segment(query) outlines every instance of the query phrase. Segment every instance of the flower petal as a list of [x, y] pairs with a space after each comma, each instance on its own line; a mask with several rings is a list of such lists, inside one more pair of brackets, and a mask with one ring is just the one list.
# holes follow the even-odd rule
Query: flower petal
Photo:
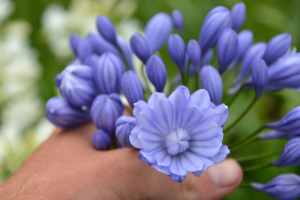
[[227, 120], [229, 115], [228, 108], [225, 104], [221, 104], [221, 105], [216, 106], [215, 110], [218, 111], [220, 118], [220, 119], [218, 123], [219, 126], [223, 126], [224, 124]]
[[190, 134], [191, 138], [192, 141], [203, 140], [209, 140], [215, 137], [216, 137], [217, 134], [219, 129], [218, 125], [212, 120], [207, 120], [203, 122], [198, 124], [198, 125], [189, 130], [188, 130]]
[[163, 93], [160, 93], [156, 92], [154, 93], [150, 96], [150, 97], [148, 101], [148, 107], [152, 109], [153, 109], [158, 99], [161, 98], [165, 97], [167, 96]]
[[148, 107], [148, 105], [145, 101], [141, 100], [137, 101], [139, 102], [134, 103], [133, 115], [134, 115], [137, 120], [139, 116], [139, 114], [143, 109]]
[[155, 119], [153, 112], [150, 108], [145, 108], [140, 112], [138, 120], [138, 124], [141, 129], [148, 132], [154, 133], [158, 135], [165, 132], [165, 131], [158, 123]]
[[139, 138], [142, 144], [144, 150], [148, 152], [156, 150], [160, 148], [160, 147], [164, 147], [164, 138], [159, 135], [155, 134], [145, 131], [140, 131], [139, 134], [138, 138]]
[[217, 138], [212, 138], [214, 139], [203, 141], [198, 141], [200, 140], [194, 141], [190, 141], [190, 145], [188, 149], [189, 150], [197, 154], [207, 158], [215, 156], [219, 151], [220, 148], [222, 144]]
[[136, 148], [140, 149], [142, 148], [142, 144], [139, 138], [138, 137], [139, 132], [143, 131], [137, 126], [135, 126], [131, 132], [130, 137], [129, 135], [129, 140], [132, 146], [134, 146]]
[[180, 159], [178, 155], [174, 156], [172, 156], [172, 162], [170, 167], [169, 168], [170, 172], [177, 175], [185, 176], [187, 173], [187, 171], [182, 168], [184, 167], [182, 167]]
[[201, 120], [202, 116], [202, 112], [200, 108], [196, 106], [191, 106], [187, 107], [183, 110], [181, 123], [180, 126], [185, 129], [188, 130], [193, 127], [197, 125]]
[[164, 167], [159, 165], [153, 165], [151, 166], [160, 172], [165, 174], [170, 175], [171, 173], [168, 167]]
[[208, 120], [212, 120], [216, 123], [219, 123], [220, 119], [220, 117], [218, 111], [212, 108], [207, 108], [203, 110], [203, 116], [201, 120], [202, 121]]
[[169, 100], [169, 99], [165, 97], [162, 97], [158, 99], [153, 109], [154, 116], [157, 122], [162, 126], [166, 133], [172, 130], [173, 130], [173, 122], [172, 124], [173, 118], [173, 108], [172, 104]]
[[219, 151], [216, 156], [209, 158], [212, 160], [217, 164], [223, 162], [226, 158], [227, 156], [230, 152], [230, 150], [229, 150], [227, 145], [222, 145]]
[[206, 108], [210, 107], [210, 99], [209, 95], [207, 91], [203, 89], [201, 89], [197, 91], [192, 94], [189, 99], [188, 104], [187, 106], [191, 106], [195, 105], [199, 107], [202, 111], [205, 107]]
[[172, 104], [174, 109], [173, 110], [173, 128], [175, 129], [180, 125], [182, 113], [184, 109], [185, 108], [187, 103], [187, 99], [184, 93], [183, 93], [179, 91], [175, 90], [169, 97], [169, 101], [170, 100]]
[[165, 148], [159, 151], [154, 154], [154, 158], [155, 158], [158, 164], [158, 165], [166, 167], [169, 167], [171, 164], [171, 159], [172, 161], [171, 154], [170, 156]]
[[189, 151], [185, 151], [179, 155], [182, 167], [187, 171], [192, 172], [202, 170], [205, 165], [204, 161], [203, 161], [199, 155], [195, 154], [194, 153]]

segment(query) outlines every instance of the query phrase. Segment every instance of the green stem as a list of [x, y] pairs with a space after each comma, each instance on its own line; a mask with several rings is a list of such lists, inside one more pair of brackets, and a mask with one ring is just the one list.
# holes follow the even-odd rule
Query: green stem
[[200, 80], [199, 76], [199, 72], [195, 73], [195, 91], [197, 91], [200, 87], [200, 82], [199, 78]]
[[118, 49], [121, 56], [121, 60], [122, 59], [124, 64], [125, 64], [127, 70], [128, 68], [130, 71], [130, 68], [124, 55], [123, 51], [121, 50], [122, 49], [117, 46], [117, 50]]
[[148, 97], [152, 96], [151, 95], [150, 86], [147, 78], [144, 72], [144, 66], [142, 63], [141, 69], [141, 73], [143, 81], [144, 79], [145, 87], [145, 91]]
[[248, 171], [252, 171], [265, 168], [273, 166], [272, 162], [268, 162], [270, 163], [267, 163], [260, 165], [249, 167], [243, 168], [244, 173], [245, 172]]
[[247, 183], [243, 182], [239, 185], [239, 188], [252, 188], [251, 185], [251, 183]]
[[242, 147], [254, 141], [261, 132], [264, 128], [265, 130], [265, 125], [264, 125], [260, 127], [255, 131], [251, 134], [245, 138], [238, 141], [232, 145], [230, 145], [230, 150], [233, 151]]
[[234, 159], [238, 162], [243, 162], [250, 161], [254, 160], [268, 157], [280, 154], [283, 151], [281, 150], [279, 151], [275, 151], [270, 153], [262, 154], [248, 156], [244, 157], [236, 158]]
[[235, 95], [234, 93], [234, 95], [230, 101], [227, 105], [229, 107], [239, 95], [243, 90], [244, 86], [244, 84], [243, 84], [236, 93]]
[[254, 105], [257, 101], [259, 99], [254, 98], [250, 104], [246, 109], [240, 116], [240, 117], [237, 118], [229, 127], [224, 130], [224, 134], [231, 130], [239, 121], [243, 118]]

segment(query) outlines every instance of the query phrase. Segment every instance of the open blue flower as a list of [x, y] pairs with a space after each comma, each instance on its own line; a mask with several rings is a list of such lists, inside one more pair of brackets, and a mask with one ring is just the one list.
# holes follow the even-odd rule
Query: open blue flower
[[[200, 176], [209, 166], [223, 161], [229, 153], [228, 147], [222, 144], [223, 137], [222, 126], [226, 120], [226, 115], [224, 118], [224, 109], [211, 107], [210, 97], [207, 91], [203, 89], [197, 91], [191, 95], [188, 89], [184, 86], [178, 86], [168, 99], [164, 93], [156, 93], [152, 94], [147, 103], [141, 100], [135, 104], [133, 112], [134, 116], [137, 120], [137, 124], [130, 134], [130, 141], [133, 146], [140, 149], [139, 156], [141, 160], [150, 165], [159, 171], [168, 175], [175, 181], [180, 182], [185, 179], [187, 172], [193, 172], [196, 176]], [[223, 108], [228, 109], [223, 103]], [[223, 111], [220, 114], [218, 110]]]

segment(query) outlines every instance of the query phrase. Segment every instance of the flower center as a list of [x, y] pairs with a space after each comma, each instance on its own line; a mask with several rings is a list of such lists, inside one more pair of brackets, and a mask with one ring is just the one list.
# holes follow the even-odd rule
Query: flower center
[[175, 155], [179, 153], [184, 152], [189, 146], [190, 135], [189, 134], [185, 129], [179, 127], [179, 128], [176, 129], [171, 131], [166, 135], [165, 140], [165, 145], [167, 148], [168, 153], [171, 155]]

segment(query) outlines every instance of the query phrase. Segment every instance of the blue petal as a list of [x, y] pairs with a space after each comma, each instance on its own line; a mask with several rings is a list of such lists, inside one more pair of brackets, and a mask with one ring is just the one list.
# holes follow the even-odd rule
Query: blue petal
[[171, 155], [169, 155], [166, 149], [163, 149], [159, 151], [154, 154], [154, 158], [155, 158], [158, 164], [158, 165], [166, 167], [169, 167], [171, 164], [171, 159], [172, 161]]
[[230, 150], [229, 150], [227, 145], [222, 145], [219, 151], [216, 156], [209, 158], [212, 160], [217, 164], [223, 162], [226, 158], [227, 156], [230, 152]]
[[172, 162], [170, 167], [169, 168], [170, 172], [177, 175], [185, 176], [187, 173], [187, 171], [182, 168], [184, 167], [182, 167], [180, 159], [178, 155], [174, 156], [172, 156]]
[[148, 132], [144, 131], [140, 132], [138, 137], [142, 143], [143, 149], [144, 150], [148, 152], [156, 151], [162, 149], [160, 148], [165, 148], [164, 145], [164, 138], [162, 136]]
[[190, 93], [189, 89], [185, 86], [181, 85], [183, 86], [179, 86], [173, 91], [178, 91], [184, 94], [187, 100], [190, 98]]
[[163, 127], [166, 132], [173, 130], [173, 107], [171, 102], [168, 98], [164, 97], [158, 99], [153, 109], [155, 120]]
[[163, 98], [166, 97], [165, 93], [160, 93], [156, 92], [154, 93], [153, 93], [150, 97], [148, 101], [148, 107], [152, 109], [153, 109], [156, 103], [159, 98]]
[[196, 106], [189, 106], [185, 108], [182, 113], [182, 117], [180, 127], [182, 127], [184, 129], [188, 130], [192, 128], [198, 124], [201, 120], [202, 116], [202, 111]]
[[211, 157], [215, 156], [219, 151], [220, 148], [222, 144], [217, 138], [212, 138], [214, 139], [203, 141], [198, 140], [196, 141], [190, 141], [190, 146], [188, 150], [192, 151], [197, 154], [208, 158]]
[[159, 124], [156, 120], [154, 116], [153, 111], [149, 108], [145, 108], [140, 112], [138, 120], [138, 124], [142, 130], [153, 133], [159, 135], [168, 133], [159, 125]]
[[228, 107], [224, 104], [222, 104], [218, 106], [215, 108], [216, 112], [217, 110], [220, 117], [220, 119], [218, 123], [219, 126], [223, 126], [226, 121], [227, 121], [229, 114]]
[[204, 108], [208, 108], [210, 105], [210, 97], [207, 91], [203, 89], [201, 89], [197, 91], [192, 94], [189, 99], [187, 106], [191, 106], [195, 105], [199, 107], [199, 109], [203, 110]]
[[137, 126], [135, 126], [135, 127], [131, 132], [130, 137], [129, 135], [129, 140], [131, 144], [132, 145], [137, 148], [140, 149], [143, 147], [142, 144], [142, 143], [138, 137], [139, 133], [139, 132], [143, 131]]
[[170, 100], [172, 104], [174, 109], [173, 110], [173, 128], [176, 129], [180, 124], [182, 116], [182, 113], [184, 109], [185, 108], [187, 103], [187, 99], [184, 93], [180, 92], [180, 90], [176, 90], [169, 96], [169, 100]]
[[181, 162], [182, 166], [185, 170], [189, 172], [193, 172], [197, 171], [202, 170], [205, 164], [201, 157], [199, 155], [195, 154], [194, 153], [189, 151], [185, 151], [179, 155]]
[[217, 135], [219, 128], [217, 124], [213, 121], [211, 120], [207, 120], [203, 122], [198, 124], [198, 125], [191, 129], [189, 131], [191, 138], [192, 141], [205, 140], [209, 140], [213, 138]]
[[132, 56], [131, 51], [130, 51], [126, 41], [125, 40], [125, 39], [120, 36], [118, 36], [117, 39], [118, 46], [119, 46], [124, 55], [129, 66], [130, 70], [135, 71], [132, 61]]
[[139, 114], [143, 109], [148, 107], [148, 104], [143, 100], [139, 100], [138, 102], [134, 103], [133, 114], [137, 120], [139, 118]]

